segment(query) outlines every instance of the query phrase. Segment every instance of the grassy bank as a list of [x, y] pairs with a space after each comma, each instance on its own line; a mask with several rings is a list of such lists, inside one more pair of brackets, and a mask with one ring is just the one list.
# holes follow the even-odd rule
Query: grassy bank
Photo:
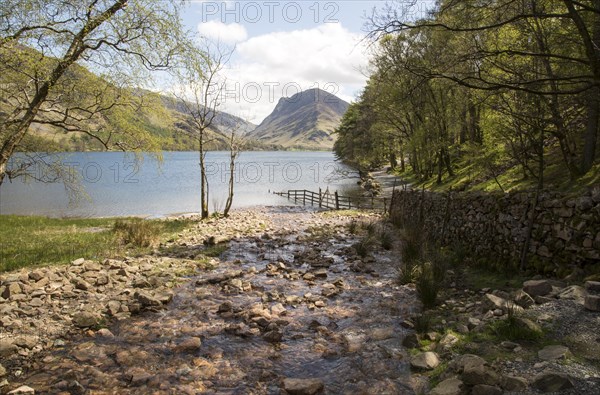
[[107, 218], [89, 219], [63, 219], [29, 216], [0, 216], [0, 272], [31, 266], [66, 263], [81, 257], [88, 259], [100, 259], [126, 253], [141, 253], [149, 251], [155, 244], [170, 237], [191, 224], [191, 220], [172, 220], [168, 221], [158, 220], [124, 219]]

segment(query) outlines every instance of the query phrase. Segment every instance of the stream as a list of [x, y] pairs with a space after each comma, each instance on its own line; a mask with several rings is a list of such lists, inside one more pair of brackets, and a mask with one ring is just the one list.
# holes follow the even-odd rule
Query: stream
[[[269, 208], [270, 231], [261, 236], [235, 238], [219, 258], [220, 263], [214, 270], [195, 274], [176, 289], [174, 298], [164, 309], [138, 314], [95, 332], [91, 330], [42, 355], [36, 369], [25, 373], [25, 381], [39, 393], [102, 394], [312, 394], [393, 394], [412, 393], [407, 353], [400, 343], [409, 330], [402, 325], [418, 308], [413, 288], [398, 285], [395, 281], [399, 257], [397, 248], [387, 251], [378, 246], [365, 258], [359, 258], [351, 247], [361, 236], [352, 234], [347, 230], [352, 217], [311, 212], [303, 208]], [[375, 221], [374, 217], [358, 221]]]

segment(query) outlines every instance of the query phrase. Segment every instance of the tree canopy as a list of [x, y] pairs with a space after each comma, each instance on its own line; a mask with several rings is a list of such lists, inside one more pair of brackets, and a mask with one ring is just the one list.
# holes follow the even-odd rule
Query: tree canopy
[[362, 167], [377, 166], [383, 157], [395, 167], [397, 157], [408, 160], [411, 169], [419, 179], [440, 181], [454, 174], [457, 161], [468, 159], [480, 177], [493, 178], [508, 168], [518, 167], [523, 177], [543, 182], [544, 167], [549, 158], [558, 158], [573, 181], [590, 171], [598, 161], [598, 144], [600, 100], [600, 1], [506, 0], [440, 0], [422, 19], [403, 18], [406, 2], [397, 2], [374, 13], [368, 23], [369, 33], [376, 51], [368, 84], [338, 129], [339, 138], [335, 150], [340, 157]]

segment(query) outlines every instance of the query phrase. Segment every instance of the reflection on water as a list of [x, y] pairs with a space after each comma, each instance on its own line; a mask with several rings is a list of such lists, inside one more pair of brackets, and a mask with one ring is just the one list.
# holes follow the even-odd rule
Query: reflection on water
[[[85, 217], [138, 215], [159, 216], [170, 214], [200, 211], [199, 200], [200, 193], [198, 156], [197, 152], [164, 152], [164, 162], [159, 163], [147, 154], [141, 166], [137, 166], [132, 155], [116, 152], [61, 154], [60, 161], [79, 176], [87, 196], [76, 204], [69, 204], [69, 199], [63, 184], [16, 180], [11, 183], [5, 182], [0, 189], [0, 214], [44, 215], [49, 216], [81, 216]], [[293, 189], [306, 189], [316, 191], [320, 188], [347, 193], [356, 188], [357, 175], [348, 167], [336, 161], [332, 152], [242, 152], [239, 157], [234, 176], [235, 186], [234, 207], [287, 204], [286, 200], [269, 192]], [[210, 211], [222, 209], [226, 200], [229, 176], [229, 152], [209, 152], [206, 157], [210, 192], [209, 205]]]

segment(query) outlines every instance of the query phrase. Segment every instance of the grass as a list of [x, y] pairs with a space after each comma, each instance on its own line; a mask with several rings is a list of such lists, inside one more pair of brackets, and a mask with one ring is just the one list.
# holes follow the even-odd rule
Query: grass
[[440, 288], [440, 283], [438, 279], [436, 279], [434, 265], [436, 264], [428, 262], [421, 265], [415, 280], [417, 294], [425, 309], [431, 308], [435, 306]]
[[0, 216], [0, 272], [18, 269], [23, 267], [66, 263], [81, 257], [88, 259], [100, 259], [117, 255], [126, 252], [142, 253], [149, 251], [151, 243], [144, 242], [155, 237], [158, 240], [165, 239], [190, 225], [191, 220], [175, 220], [171, 221], [105, 218], [89, 219], [61, 219], [31, 216], [12, 216]]
[[517, 272], [509, 273], [493, 270], [489, 268], [468, 266], [470, 267], [464, 269], [463, 278], [467, 287], [474, 290], [480, 290], [486, 288], [505, 290], [511, 291], [509, 290], [520, 288], [526, 278]]
[[[397, 175], [412, 185], [416, 190], [423, 186], [428, 190], [439, 192], [446, 192], [451, 190], [460, 191], [470, 191], [499, 192], [500, 188], [494, 179], [482, 173], [474, 162], [465, 157], [462, 157], [453, 161], [454, 176], [450, 177], [445, 173], [441, 184], [438, 184], [436, 176], [424, 181], [419, 181], [409, 166], [406, 171]], [[556, 147], [546, 151], [544, 175], [545, 187], [558, 191], [579, 194], [591, 186], [596, 185], [600, 182], [600, 164], [597, 164], [583, 176], [571, 181], [567, 167], [564, 164], [561, 155]], [[533, 177], [523, 178], [520, 166], [512, 166], [496, 178], [505, 191], [531, 190], [536, 188], [537, 180]]]
[[368, 237], [364, 237], [359, 241], [352, 246], [353, 248], [360, 257], [365, 258], [372, 250], [374, 246], [375, 242], [375, 240], [371, 237], [366, 236]]

